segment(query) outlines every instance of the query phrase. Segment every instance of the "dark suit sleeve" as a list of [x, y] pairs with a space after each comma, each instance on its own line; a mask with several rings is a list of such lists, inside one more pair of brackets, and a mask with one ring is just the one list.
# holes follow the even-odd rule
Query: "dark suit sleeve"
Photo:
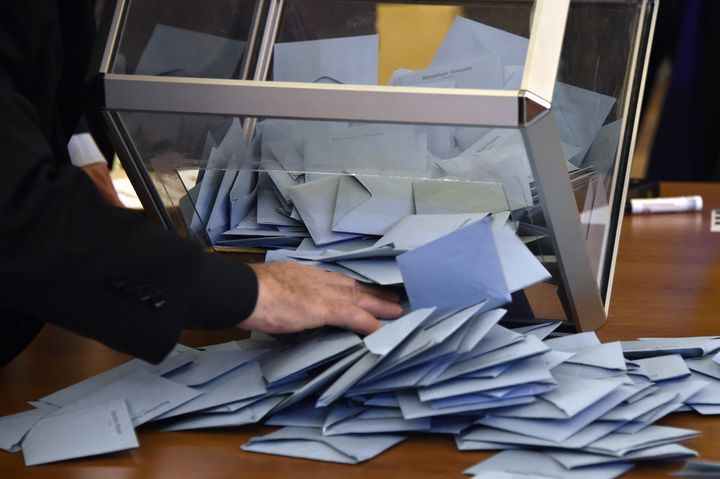
[[223, 327], [238, 323], [253, 311], [257, 295], [257, 279], [248, 265], [205, 254], [198, 246], [151, 223], [141, 214], [109, 206], [102, 201], [92, 182], [81, 170], [70, 165], [58, 165], [42, 128], [42, 120], [30, 101], [19, 92], [17, 81], [4, 65], [0, 54], [0, 230], [0, 308], [60, 326], [100, 341], [111, 347], [153, 362], [161, 360], [174, 345], [183, 327]]

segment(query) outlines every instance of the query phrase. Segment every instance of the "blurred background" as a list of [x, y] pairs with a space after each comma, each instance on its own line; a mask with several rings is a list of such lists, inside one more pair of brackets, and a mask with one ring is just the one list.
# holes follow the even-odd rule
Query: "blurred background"
[[715, 96], [720, 74], [715, 64], [720, 56], [720, 3], [716, 0], [660, 0], [659, 8], [635, 152], [630, 178], [663, 181], [720, 181], [720, 121], [718, 115], [720, 100]]

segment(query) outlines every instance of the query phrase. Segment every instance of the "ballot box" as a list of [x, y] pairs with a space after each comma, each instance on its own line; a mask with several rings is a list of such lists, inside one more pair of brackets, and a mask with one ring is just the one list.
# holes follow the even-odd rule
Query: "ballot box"
[[[119, 0], [107, 11], [102, 30], [108, 37], [97, 63], [98, 96], [111, 138], [150, 218], [220, 253], [248, 251], [266, 255], [268, 261], [287, 260], [304, 262], [380, 285], [403, 285], [402, 257], [477, 222], [486, 222], [485, 236], [448, 240], [434, 267], [414, 274], [427, 274], [427, 295], [450, 274], [488, 283], [488, 301], [507, 305], [507, 321], [563, 320], [570, 329], [596, 330], [606, 321], [626, 188], [657, 4], [650, 0], [367, 1], [363, 0]], [[466, 251], [484, 248], [481, 262]]]

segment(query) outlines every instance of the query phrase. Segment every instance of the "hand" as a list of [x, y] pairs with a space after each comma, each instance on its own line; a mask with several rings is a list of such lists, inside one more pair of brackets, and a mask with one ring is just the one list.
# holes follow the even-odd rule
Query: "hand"
[[360, 283], [347, 276], [291, 262], [281, 262], [266, 264], [250, 264], [258, 278], [258, 297], [255, 309], [249, 318], [237, 325], [243, 329], [260, 331], [273, 334], [291, 333], [327, 325], [338, 326], [364, 334], [368, 334], [380, 328], [382, 324], [375, 318], [392, 319], [399, 317], [403, 311], [398, 303], [399, 299], [395, 294], [378, 288]]
[[119, 198], [112, 182], [107, 164], [103, 162], [100, 162], [87, 165], [81, 167], [94, 183], [103, 199], [108, 203], [113, 206], [124, 208], [123, 204]]

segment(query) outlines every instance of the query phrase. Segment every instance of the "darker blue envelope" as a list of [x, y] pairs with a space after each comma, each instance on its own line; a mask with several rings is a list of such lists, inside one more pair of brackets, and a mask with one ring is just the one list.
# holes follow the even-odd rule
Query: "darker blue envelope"
[[472, 223], [436, 240], [398, 256], [397, 260], [410, 303], [414, 310], [427, 307], [436, 307], [440, 311], [457, 310], [487, 300], [486, 308], [493, 308], [510, 301], [510, 295], [489, 221], [485, 220]]

